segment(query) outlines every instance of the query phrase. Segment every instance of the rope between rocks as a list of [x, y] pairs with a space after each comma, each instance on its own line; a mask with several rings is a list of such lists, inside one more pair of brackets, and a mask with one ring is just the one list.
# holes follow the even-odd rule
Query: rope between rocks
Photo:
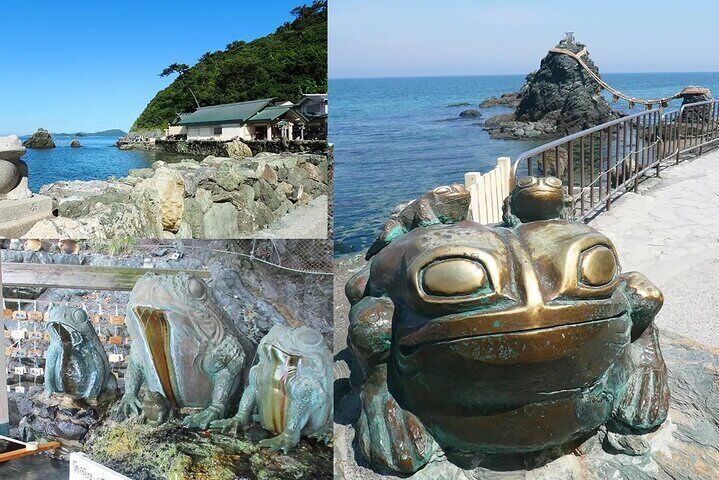
[[604, 89], [611, 92], [615, 99], [623, 99], [627, 101], [631, 104], [641, 104], [650, 108], [655, 104], [665, 106], [669, 101], [680, 98], [680, 91], [669, 97], [664, 97], [656, 99], [646, 100], [634, 97], [631, 97], [612, 87], [604, 81], [586, 64], [582, 58], [587, 52], [586, 47], [577, 53], [561, 48], [556, 47], [549, 50], [548, 52], [566, 55], [572, 58]]

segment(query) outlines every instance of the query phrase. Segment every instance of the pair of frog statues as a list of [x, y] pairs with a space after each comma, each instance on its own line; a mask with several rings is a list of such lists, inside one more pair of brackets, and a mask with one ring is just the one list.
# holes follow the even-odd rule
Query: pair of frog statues
[[[184, 417], [181, 422], [186, 428], [211, 429], [234, 434], [254, 420], [276, 436], [261, 441], [260, 446], [287, 452], [299, 443], [301, 436], [310, 436], [328, 442], [332, 431], [332, 356], [321, 334], [312, 328], [275, 325], [256, 347], [249, 339], [236, 329], [224, 310], [220, 307], [204, 281], [188, 274], [168, 275], [145, 274], [138, 282], [129, 296], [126, 323], [132, 343], [125, 378], [125, 392], [117, 407], [117, 416], [121, 419], [137, 416], [156, 425], [165, 422], [183, 407], [199, 408], [198, 412]], [[64, 393], [76, 398], [93, 399], [117, 387], [104, 349], [84, 310], [70, 307], [53, 307], [47, 325], [51, 339], [46, 358], [45, 389], [47, 393]], [[233, 417], [227, 409], [239, 400], [239, 408]]]

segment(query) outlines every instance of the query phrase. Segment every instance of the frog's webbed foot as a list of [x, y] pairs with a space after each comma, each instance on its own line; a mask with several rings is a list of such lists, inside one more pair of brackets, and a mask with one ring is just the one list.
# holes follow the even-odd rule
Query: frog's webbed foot
[[651, 323], [644, 331], [639, 338], [627, 347], [627, 366], [629, 373], [626, 389], [618, 400], [618, 404], [614, 413], [616, 420], [633, 429], [640, 431], [645, 431], [653, 429], [663, 423], [667, 416], [669, 407], [669, 390], [667, 369], [660, 350], [657, 328]]
[[182, 424], [185, 428], [194, 429], [205, 430], [209, 428], [211, 423], [223, 417], [224, 409], [216, 405], [211, 405], [202, 411], [188, 416], [183, 419]]
[[365, 458], [373, 465], [404, 473], [413, 473], [423, 467], [430, 459], [436, 448], [436, 444], [419, 420], [413, 414], [402, 409], [389, 392], [387, 386], [387, 365], [378, 365], [360, 389], [361, 411], [357, 427], [357, 437], [360, 448]]
[[317, 440], [327, 445], [331, 443], [333, 438], [333, 426], [331, 422], [325, 426], [308, 436]]
[[236, 416], [231, 418], [212, 421], [209, 427], [211, 430], [215, 430], [227, 435], [232, 435], [237, 436], [241, 429], [245, 426], [239, 417]]
[[260, 447], [267, 448], [276, 451], [282, 451], [285, 455], [299, 443], [299, 438], [297, 438], [288, 432], [284, 432], [272, 438], [261, 440], [259, 443]]
[[117, 415], [117, 420], [124, 420], [136, 416], [140, 416], [142, 413], [142, 403], [137, 396], [129, 394], [125, 394], [121, 400], [118, 406]]

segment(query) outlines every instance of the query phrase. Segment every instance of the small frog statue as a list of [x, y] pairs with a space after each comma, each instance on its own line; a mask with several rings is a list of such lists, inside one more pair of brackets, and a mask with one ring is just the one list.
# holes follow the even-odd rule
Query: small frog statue
[[321, 334], [312, 328], [304, 326], [295, 328], [276, 324], [260, 342], [253, 366], [249, 375], [249, 383], [242, 396], [237, 414], [232, 419], [214, 421], [210, 427], [228, 433], [237, 433], [239, 429], [248, 425], [253, 417], [258, 420], [263, 428], [275, 434], [275, 437], [259, 441], [261, 446], [286, 453], [298, 444], [302, 435], [328, 441], [332, 433], [333, 402], [332, 393], [332, 356]]
[[348, 344], [353, 355], [350, 382], [358, 391], [362, 409], [356, 426], [358, 445], [363, 456], [375, 467], [405, 473], [417, 472], [440, 448], [447, 457], [473, 463], [493, 456], [539, 452], [573, 442], [605, 424], [613, 433], [642, 435], [660, 426], [667, 417], [669, 401], [668, 377], [653, 319], [663, 304], [663, 294], [642, 273], [622, 273], [616, 249], [608, 238], [584, 223], [569, 221], [564, 192], [559, 178], [529, 178], [519, 179], [506, 204], [503, 224], [486, 226], [467, 220], [423, 223], [390, 238], [383, 234], [385, 245], [370, 256], [370, 262], [347, 283], [346, 292], [351, 304]]
[[117, 381], [111, 370], [107, 355], [93, 326], [89, 320], [86, 312], [81, 308], [66, 306], [52, 306], [46, 327], [50, 340], [46, 358], [44, 389], [48, 393], [63, 393], [76, 398], [95, 399], [106, 391], [117, 389]]

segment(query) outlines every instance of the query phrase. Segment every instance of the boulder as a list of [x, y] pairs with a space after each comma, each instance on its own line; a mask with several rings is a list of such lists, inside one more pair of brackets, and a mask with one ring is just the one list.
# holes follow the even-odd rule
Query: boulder
[[[690, 125], [694, 122], [709, 121], [712, 117], [714, 104], [706, 104], [689, 108], [685, 108], [682, 114], [682, 121], [688, 123], [689, 128], [696, 128], [698, 131], [702, 128], [699, 123], [695, 126]], [[713, 99], [710, 89], [698, 86], [686, 86], [677, 96], [682, 99], [682, 106], [696, 103], [709, 101]]]
[[42, 149], [56, 148], [56, 146], [50, 134], [47, 130], [40, 128], [22, 144], [27, 148]]
[[81, 146], [80, 142], [77, 140], [72, 140], [70, 144], [70, 147], [73, 148], [80, 148]]
[[459, 113], [459, 116], [463, 118], [478, 118], [482, 116], [482, 114], [479, 110], [473, 109], [468, 109]]
[[204, 214], [203, 221], [205, 238], [212, 239], [227, 239], [240, 237], [240, 231], [238, 225], [238, 213], [234, 206], [230, 203], [216, 203]]
[[184, 197], [185, 193], [184, 180], [180, 173], [166, 167], [161, 167], [155, 171], [155, 175], [151, 178], [145, 179], [134, 188], [131, 195], [132, 200], [137, 203], [149, 219], [158, 220], [163, 230], [175, 233], [179, 229], [184, 209]]
[[227, 153], [229, 157], [234, 158], [241, 158], [252, 157], [252, 152], [249, 146], [243, 142], [239, 140], [233, 140], [227, 144]]
[[503, 93], [499, 98], [494, 96], [487, 99], [480, 103], [479, 108], [489, 108], [499, 106], [503, 106], [515, 108], [519, 105], [520, 99], [520, 93], [518, 92]]
[[19, 137], [13, 135], [9, 136], [0, 137], [0, 199], [23, 200], [33, 196], [28, 187], [28, 169], [26, 163], [21, 160], [22, 155], [25, 153], [26, 149], [21, 143]]

